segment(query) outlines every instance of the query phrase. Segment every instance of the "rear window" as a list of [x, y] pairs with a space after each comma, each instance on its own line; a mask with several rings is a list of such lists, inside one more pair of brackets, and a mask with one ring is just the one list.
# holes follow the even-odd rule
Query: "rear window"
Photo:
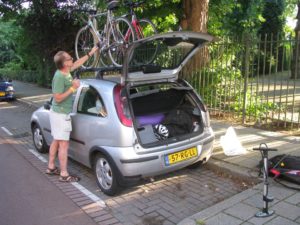
[[130, 57], [129, 72], [144, 71], [150, 68], [150, 73], [153, 69], [158, 72], [163, 69], [176, 69], [185, 58], [191, 52], [194, 47], [195, 49], [195, 44], [190, 42], [184, 41], [180, 38], [174, 38], [170, 39], [160, 40], [155, 40], [143, 43], [135, 49], [131, 58]]

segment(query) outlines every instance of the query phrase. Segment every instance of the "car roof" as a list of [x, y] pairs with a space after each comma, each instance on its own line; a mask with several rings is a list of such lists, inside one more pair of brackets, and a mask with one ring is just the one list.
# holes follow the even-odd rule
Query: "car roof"
[[81, 79], [81, 82], [84, 84], [92, 86], [97, 89], [111, 90], [112, 89], [118, 84], [120, 83], [121, 79], [121, 77], [119, 76], [110, 76], [104, 79], [91, 78], [85, 79]]

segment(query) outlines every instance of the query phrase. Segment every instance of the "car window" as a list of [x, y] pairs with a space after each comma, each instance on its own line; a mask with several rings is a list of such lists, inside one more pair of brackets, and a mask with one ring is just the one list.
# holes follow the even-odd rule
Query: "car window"
[[86, 87], [82, 88], [79, 99], [77, 110], [78, 113], [93, 115], [102, 117], [106, 117], [107, 113], [106, 114], [106, 109], [103, 103], [103, 101], [101, 97], [97, 91], [93, 87], [89, 86], [90, 87]]

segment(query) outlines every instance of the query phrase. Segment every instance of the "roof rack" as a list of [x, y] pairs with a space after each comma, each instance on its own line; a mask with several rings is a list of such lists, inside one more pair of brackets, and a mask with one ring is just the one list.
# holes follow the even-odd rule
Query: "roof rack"
[[122, 70], [122, 67], [112, 66], [108, 66], [110, 67], [101, 67], [85, 68], [81, 68], [75, 71], [74, 76], [74, 77], [79, 79], [80, 78], [82, 73], [87, 73], [92, 72], [94, 73], [92, 77], [83, 77], [86, 78], [90, 78], [103, 79], [103, 76], [106, 75], [110, 75], [109, 71], [110, 72], [114, 75], [115, 75], [117, 71], [119, 74]]

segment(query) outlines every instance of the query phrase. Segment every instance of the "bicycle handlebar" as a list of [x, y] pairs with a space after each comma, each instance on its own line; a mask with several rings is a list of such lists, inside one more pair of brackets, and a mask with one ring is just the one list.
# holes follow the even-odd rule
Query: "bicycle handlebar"
[[69, 15], [73, 12], [84, 12], [90, 14], [88, 15], [93, 15], [97, 14], [97, 10], [93, 9], [81, 9], [73, 8], [69, 9], [68, 7], [67, 11]]
[[258, 148], [253, 148], [253, 150], [260, 151], [266, 151], [264, 150], [269, 151], [277, 151], [277, 149], [270, 148], [264, 147], [260, 147]]

